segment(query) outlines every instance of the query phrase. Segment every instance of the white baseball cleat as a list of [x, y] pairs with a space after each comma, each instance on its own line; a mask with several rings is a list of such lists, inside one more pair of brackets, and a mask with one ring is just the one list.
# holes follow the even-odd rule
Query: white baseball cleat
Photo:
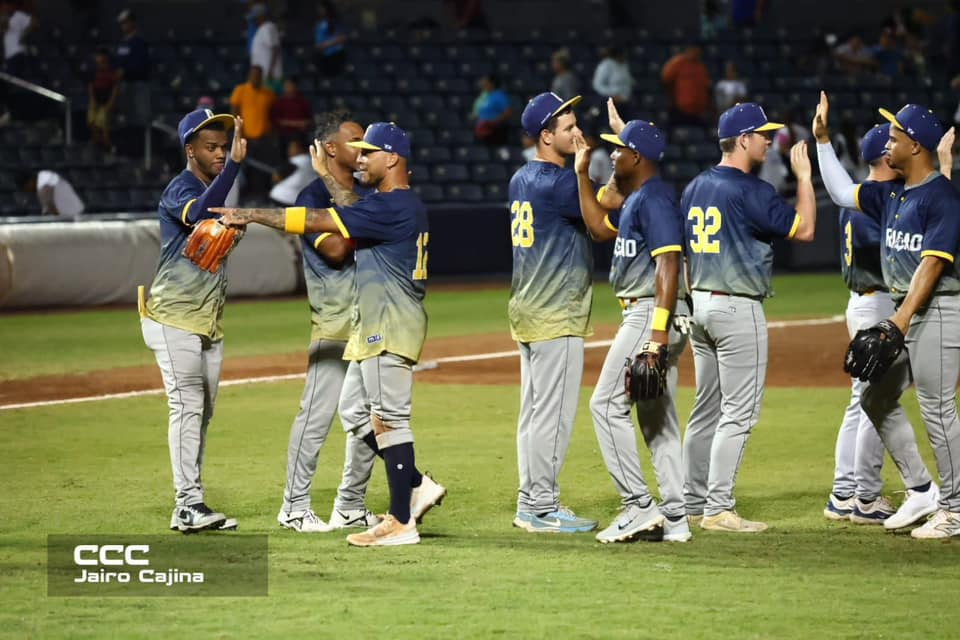
[[[218, 525], [211, 527], [210, 530], [223, 531], [232, 531], [238, 529], [238, 521], [234, 518], [228, 517]], [[173, 531], [179, 531], [179, 528], [177, 516], [178, 507], [174, 507], [171, 517], [171, 520], [169, 528]]]
[[313, 533], [329, 531], [326, 524], [315, 513], [312, 509], [303, 510], [288, 512], [280, 511], [277, 516], [277, 521], [282, 527], [294, 530], [303, 533]]
[[663, 542], [687, 542], [693, 537], [689, 527], [687, 515], [683, 515], [676, 518], [666, 517], [663, 524]]
[[651, 499], [649, 504], [644, 508], [636, 504], [631, 504], [624, 508], [608, 527], [596, 534], [596, 540], [604, 544], [614, 542], [626, 542], [632, 540], [642, 532], [653, 529], [663, 524], [664, 518], [655, 501]]
[[382, 518], [374, 514], [365, 508], [361, 509], [339, 509], [334, 506], [329, 519], [325, 531], [332, 531], [347, 528], [370, 528], [380, 523]]
[[941, 539], [956, 536], [960, 536], [960, 513], [938, 510], [925, 524], [911, 531], [911, 536], [920, 539]]
[[[170, 525], [171, 530], [177, 530], [183, 533], [192, 533], [207, 530], [218, 530], [228, 523], [228, 518], [222, 513], [213, 510], [201, 502], [191, 505], [179, 505], [174, 508]], [[232, 523], [232, 527], [237, 528], [235, 519]]]
[[413, 488], [411, 496], [410, 511], [412, 517], [416, 522], [420, 521], [425, 513], [435, 506], [439, 506], [446, 495], [447, 491], [443, 486], [434, 481], [432, 477], [424, 473], [422, 479], [420, 486]]
[[903, 528], [911, 525], [923, 518], [934, 513], [939, 509], [938, 504], [940, 496], [939, 487], [932, 482], [930, 487], [925, 493], [907, 489], [907, 498], [895, 513], [884, 521], [884, 529], [893, 530]]
[[722, 531], [740, 533], [756, 533], [765, 531], [768, 528], [765, 522], [746, 520], [734, 511], [727, 510], [712, 516], [704, 516], [700, 523], [700, 529], [716, 531]]

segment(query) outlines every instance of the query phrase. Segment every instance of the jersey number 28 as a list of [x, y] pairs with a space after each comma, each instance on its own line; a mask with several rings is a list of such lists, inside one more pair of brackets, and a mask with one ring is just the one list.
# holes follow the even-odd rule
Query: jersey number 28
[[693, 253], [701, 253], [716, 254], [720, 252], [720, 242], [712, 237], [720, 230], [722, 223], [722, 216], [720, 210], [714, 206], [707, 207], [706, 212], [700, 207], [694, 206], [688, 211], [688, 218], [692, 223], [692, 236], [690, 240], [690, 248]]
[[514, 247], [528, 248], [532, 246], [534, 242], [534, 227], [533, 229], [534, 216], [531, 204], [527, 201], [512, 201], [510, 210], [512, 218], [511, 225], [511, 240]]

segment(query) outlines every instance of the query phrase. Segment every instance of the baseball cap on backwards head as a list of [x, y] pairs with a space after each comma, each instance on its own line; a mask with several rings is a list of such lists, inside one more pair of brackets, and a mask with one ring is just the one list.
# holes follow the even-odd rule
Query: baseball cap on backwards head
[[348, 142], [347, 145], [355, 148], [371, 150], [381, 150], [397, 154], [406, 159], [410, 158], [410, 140], [408, 134], [392, 122], [377, 122], [368, 126], [364, 134], [363, 140], [358, 142]]
[[898, 111], [895, 115], [883, 108], [879, 109], [880, 114], [885, 118], [895, 127], [903, 131], [912, 139], [929, 151], [935, 153], [939, 142], [943, 135], [943, 128], [931, 109], [916, 104], [907, 104]]
[[178, 135], [182, 146], [186, 144], [188, 140], [193, 134], [215, 122], [219, 122], [223, 124], [226, 130], [230, 130], [234, 124], [234, 116], [227, 114], [214, 114], [212, 110], [208, 109], [197, 109], [184, 116], [179, 123], [178, 128]]
[[718, 136], [721, 140], [738, 136], [745, 133], [770, 131], [783, 128], [784, 124], [770, 122], [761, 106], [755, 103], [738, 103], [721, 114], [718, 125]]
[[869, 164], [881, 158], [885, 153], [885, 147], [889, 138], [890, 124], [884, 124], [882, 125], [876, 125], [865, 134], [862, 139], [860, 145], [860, 151], [862, 159]]
[[611, 134], [600, 134], [602, 139], [615, 145], [628, 148], [653, 161], [661, 160], [666, 147], [666, 141], [664, 133], [651, 122], [636, 120], [631, 120], [624, 126], [619, 135]]
[[577, 96], [565, 101], [553, 92], [545, 92], [536, 96], [529, 101], [524, 109], [521, 118], [522, 127], [527, 134], [534, 138], [538, 138], [540, 131], [545, 128], [548, 121], [560, 112], [579, 103], [582, 98]]

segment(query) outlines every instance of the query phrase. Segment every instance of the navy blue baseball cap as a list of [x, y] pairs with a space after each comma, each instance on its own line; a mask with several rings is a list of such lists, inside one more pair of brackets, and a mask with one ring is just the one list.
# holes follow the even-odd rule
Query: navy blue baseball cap
[[738, 103], [721, 114], [718, 125], [718, 136], [720, 140], [738, 136], [745, 133], [771, 131], [782, 128], [784, 124], [770, 122], [761, 106], [755, 103]]
[[860, 150], [862, 159], [869, 164], [884, 156], [886, 144], [889, 138], [890, 124], [885, 124], [881, 125], [876, 125], [865, 134], [862, 139], [860, 145]]
[[553, 92], [544, 92], [530, 99], [523, 111], [521, 118], [522, 127], [527, 134], [534, 138], [538, 137], [540, 132], [551, 118], [563, 110], [574, 106], [580, 102], [583, 97], [577, 96], [565, 101]]
[[880, 114], [897, 128], [905, 132], [912, 139], [931, 152], [936, 152], [937, 146], [944, 133], [941, 125], [932, 110], [917, 104], [907, 104], [898, 111], [895, 115], [883, 108], [879, 109]]
[[371, 150], [381, 150], [391, 153], [395, 153], [406, 159], [410, 158], [410, 139], [407, 133], [392, 122], [379, 122], [368, 125], [362, 141], [354, 142], [348, 142], [347, 145], [355, 148]]
[[651, 122], [636, 120], [631, 120], [624, 126], [619, 135], [613, 134], [600, 134], [602, 139], [615, 145], [628, 148], [653, 161], [658, 161], [662, 159], [666, 146], [665, 134]]
[[186, 144], [188, 139], [191, 135], [215, 122], [219, 122], [223, 124], [226, 130], [230, 130], [234, 125], [234, 116], [227, 114], [215, 114], [211, 109], [198, 109], [189, 113], [181, 119], [178, 125], [178, 135], [182, 146]]

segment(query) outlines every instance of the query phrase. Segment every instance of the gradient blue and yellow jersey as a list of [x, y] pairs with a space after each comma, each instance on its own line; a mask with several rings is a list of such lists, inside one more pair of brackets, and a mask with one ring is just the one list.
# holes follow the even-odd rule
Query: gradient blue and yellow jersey
[[328, 209], [344, 237], [354, 239], [357, 247], [355, 255], [357, 296], [352, 319], [352, 328], [343, 359], [360, 361], [388, 352], [415, 362], [419, 359], [427, 328], [427, 316], [423, 304], [426, 290], [429, 232], [426, 207], [411, 189], [397, 189], [389, 192], [374, 192], [353, 205]]
[[159, 323], [218, 340], [223, 337], [222, 316], [227, 286], [226, 259], [215, 274], [198, 267], [181, 254], [194, 224], [200, 220], [217, 216], [206, 211], [208, 207], [222, 206], [236, 176], [239, 166], [228, 159], [221, 173], [209, 187], [188, 170], [184, 170], [171, 181], [163, 192], [159, 205], [161, 247], [159, 264], [143, 314]]
[[[325, 340], [347, 341], [351, 333], [352, 311], [355, 304], [356, 291], [354, 255], [349, 256], [342, 265], [331, 265], [317, 252], [321, 242], [329, 233], [317, 233], [301, 235], [305, 280], [311, 311], [311, 341]], [[336, 205], [323, 181], [318, 178], [305, 187], [298, 196], [295, 205], [310, 208], [326, 208]], [[356, 185], [353, 191], [362, 197], [371, 193], [370, 189]]]
[[[607, 225], [617, 230], [609, 280], [616, 296], [623, 299], [654, 297], [656, 293], [656, 256], [671, 252], [683, 252], [683, 221], [673, 190], [658, 177], [651, 177], [638, 190], [628, 195], [619, 211], [609, 214], [604, 221]], [[678, 295], [683, 296], [683, 288], [678, 281]]]
[[960, 240], [960, 195], [949, 180], [938, 173], [933, 173], [923, 183], [907, 188], [902, 180], [863, 183], [857, 186], [856, 199], [858, 209], [879, 223], [882, 233], [880, 254], [884, 281], [893, 298], [899, 300], [906, 296], [912, 278], [923, 257], [933, 255], [947, 260], [950, 264], [943, 272], [934, 291], [935, 295], [960, 293], [960, 282], [955, 265], [955, 258]]
[[886, 291], [886, 286], [883, 279], [880, 247], [881, 231], [879, 223], [869, 216], [861, 215], [854, 210], [841, 207], [839, 217], [841, 237], [841, 249], [840, 256], [842, 277], [847, 288], [854, 292], [861, 293], [873, 291]]
[[508, 199], [510, 203], [511, 235], [513, 250], [513, 271], [508, 313], [513, 339], [520, 342], [543, 341], [565, 336], [586, 336], [592, 333], [590, 322], [592, 299], [592, 242], [588, 235], [580, 213], [577, 179], [573, 171], [551, 163], [534, 160], [527, 163], [514, 174], [509, 184]]
[[682, 195], [680, 207], [685, 219], [684, 231], [691, 289], [762, 298], [770, 295], [773, 259], [772, 241], [777, 238], [793, 238], [801, 219], [793, 206], [785, 202], [769, 183], [733, 167], [715, 166], [701, 173], [687, 186]]

